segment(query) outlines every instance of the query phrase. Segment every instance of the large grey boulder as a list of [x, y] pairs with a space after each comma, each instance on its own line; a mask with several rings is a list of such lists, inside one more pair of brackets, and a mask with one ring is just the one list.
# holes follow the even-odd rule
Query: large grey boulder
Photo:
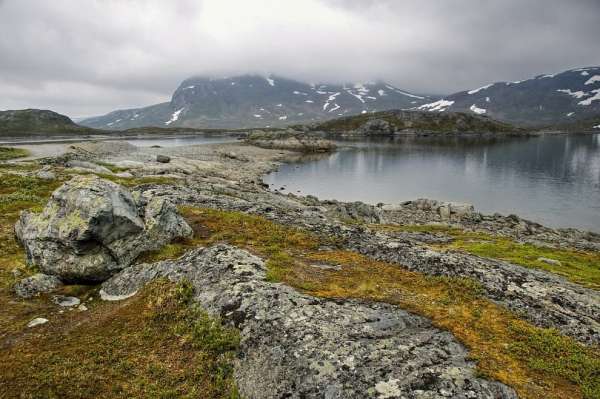
[[56, 276], [65, 281], [89, 282], [105, 280], [113, 274], [132, 263], [142, 252], [157, 249], [174, 238], [191, 236], [192, 230], [178, 214], [175, 207], [166, 203], [164, 199], [158, 199], [144, 207], [138, 206], [128, 190], [113, 182], [93, 176], [77, 176], [56, 190], [41, 213], [23, 212], [15, 227], [17, 238], [25, 246], [28, 263], [38, 266], [43, 273]]
[[192, 250], [178, 260], [131, 266], [103, 283], [101, 294], [106, 298], [127, 298], [153, 279], [163, 277], [175, 281], [188, 280], [194, 285], [195, 300], [210, 313], [239, 328], [241, 336], [240, 352], [236, 358], [235, 377], [241, 396], [249, 399], [300, 398], [357, 399], [368, 398], [438, 398], [442, 397], [503, 399], [516, 398], [514, 391], [507, 386], [476, 376], [474, 363], [468, 360], [468, 352], [450, 333], [436, 328], [427, 320], [392, 305], [351, 300], [324, 300], [300, 293], [288, 286], [267, 281], [264, 261], [246, 251], [225, 245]]

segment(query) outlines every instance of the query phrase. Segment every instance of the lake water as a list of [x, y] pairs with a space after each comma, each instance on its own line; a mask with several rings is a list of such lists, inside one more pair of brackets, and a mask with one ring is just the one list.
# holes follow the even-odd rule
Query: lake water
[[286, 187], [284, 191], [314, 195], [320, 198], [373, 203], [395, 203], [418, 198], [425, 198], [473, 203], [478, 211], [489, 213], [515, 214], [554, 227], [574, 227], [600, 232], [600, 134], [592, 135], [550, 135], [526, 138], [489, 139], [477, 138], [407, 138], [379, 139], [366, 142], [339, 142], [343, 147], [340, 151], [305, 163], [283, 165], [279, 170], [265, 177], [264, 181], [274, 188]]

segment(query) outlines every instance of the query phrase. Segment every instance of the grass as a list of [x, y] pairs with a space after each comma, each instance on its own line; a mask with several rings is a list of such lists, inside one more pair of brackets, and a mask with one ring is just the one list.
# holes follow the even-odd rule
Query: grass
[[[509, 238], [477, 232], [464, 231], [460, 229], [442, 225], [412, 225], [398, 226], [394, 225], [382, 226], [373, 225], [372, 228], [393, 231], [424, 232], [436, 234], [443, 234], [453, 238], [451, 243], [437, 246], [441, 249], [446, 250], [450, 249], [459, 250], [483, 257], [502, 260], [529, 268], [540, 269], [560, 275], [573, 282], [595, 289], [600, 289], [600, 253], [580, 251], [563, 248], [559, 249], [518, 242]], [[544, 262], [540, 258], [551, 259], [561, 262], [556, 264]]]
[[7, 147], [0, 147], [0, 161], [2, 161], [19, 158], [28, 156], [29, 152], [27, 150], [23, 149]]
[[219, 320], [210, 317], [191, 302], [191, 286], [185, 282], [177, 285], [162, 279], [149, 285], [137, 295], [119, 304], [100, 303], [87, 312], [72, 312], [60, 319], [56, 319], [27, 333], [0, 350], [2, 383], [0, 387], [0, 398], [84, 398], [91, 397], [114, 398], [239, 398], [234, 382], [232, 362], [239, 344], [239, 336], [236, 330], [222, 326]]
[[[182, 208], [182, 212], [196, 233], [195, 237], [188, 242], [176, 244], [167, 250], [152, 254], [157, 258], [177, 256], [191, 246], [227, 242], [245, 248], [266, 258], [269, 279], [286, 283], [312, 295], [328, 298], [356, 298], [391, 303], [431, 319], [437, 327], [448, 330], [469, 348], [471, 357], [477, 361], [478, 372], [483, 376], [501, 381], [515, 388], [521, 398], [600, 398], [600, 353], [598, 348], [588, 348], [554, 330], [535, 327], [504, 308], [484, 298], [479, 284], [469, 279], [425, 276], [388, 263], [375, 261], [357, 253], [341, 250], [320, 250], [322, 243], [331, 244], [334, 240], [328, 237], [318, 237], [300, 230], [282, 226], [257, 216], [208, 209]], [[327, 264], [341, 266], [340, 270], [316, 268], [313, 264]]]

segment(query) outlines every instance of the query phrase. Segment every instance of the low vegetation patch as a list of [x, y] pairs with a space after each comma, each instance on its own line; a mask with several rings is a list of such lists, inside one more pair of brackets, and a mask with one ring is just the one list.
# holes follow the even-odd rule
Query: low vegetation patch
[[562, 276], [573, 282], [595, 289], [600, 289], [600, 253], [579, 251], [570, 249], [559, 249], [539, 246], [526, 243], [520, 243], [510, 238], [477, 232], [471, 232], [442, 225], [414, 225], [398, 226], [394, 225], [382, 226], [373, 225], [371, 228], [396, 231], [422, 232], [447, 235], [452, 238], [452, 242], [437, 247], [444, 250], [451, 249], [460, 250], [483, 257], [502, 260], [525, 267], [545, 270]]
[[239, 336], [236, 330], [222, 326], [219, 320], [211, 317], [191, 302], [192, 287], [187, 282], [176, 285], [162, 279], [149, 285], [137, 295], [119, 304], [103, 303], [86, 312], [72, 312], [61, 320], [53, 320], [0, 349], [2, 383], [0, 387], [0, 397], [9, 398], [224, 398], [239, 398], [234, 382], [232, 361], [239, 344]]
[[8, 147], [0, 147], [0, 161], [14, 159], [28, 156], [29, 154], [28, 150], [23, 149]]
[[[185, 243], [176, 244], [166, 252], [153, 254], [159, 259], [182, 253], [186, 247], [224, 242], [243, 247], [268, 259], [269, 279], [286, 283], [312, 295], [329, 298], [356, 298], [391, 303], [427, 317], [438, 327], [449, 330], [468, 347], [481, 375], [501, 381], [515, 388], [521, 398], [600, 398], [600, 353], [598, 348], [588, 348], [553, 330], [536, 327], [483, 297], [481, 287], [474, 280], [459, 278], [431, 277], [406, 270], [396, 265], [377, 261], [353, 252], [341, 250], [319, 250], [323, 244], [330, 246], [336, 243], [328, 237], [318, 237], [300, 230], [285, 227], [258, 216], [207, 209], [181, 208], [182, 212], [195, 231], [195, 238]], [[332, 268], [315, 267], [329, 264]]]

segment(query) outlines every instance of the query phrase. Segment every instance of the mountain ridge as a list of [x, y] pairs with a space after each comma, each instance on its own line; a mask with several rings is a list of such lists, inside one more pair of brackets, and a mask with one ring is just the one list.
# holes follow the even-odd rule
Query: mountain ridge
[[142, 126], [174, 126], [204, 128], [274, 127], [287, 125], [293, 123], [306, 123], [329, 119], [334, 117], [378, 111], [395, 108], [409, 108], [429, 102], [431, 98], [406, 91], [382, 81], [375, 82], [346, 84], [311, 84], [273, 75], [266, 76], [256, 75], [242, 75], [234, 77], [222, 78], [192, 77], [184, 80], [174, 92], [169, 102], [161, 103], [146, 107], [114, 111], [105, 115], [84, 119], [81, 123], [89, 127], [119, 130]]
[[496, 82], [477, 88], [457, 92], [430, 103], [417, 106], [413, 109], [435, 112], [451, 111], [456, 112], [469, 112], [482, 115], [486, 115], [501, 121], [528, 126], [539, 126], [564, 125], [579, 121], [593, 118], [600, 115], [600, 67], [593, 66], [573, 69], [554, 74], [542, 74], [522, 81], [506, 82]]

